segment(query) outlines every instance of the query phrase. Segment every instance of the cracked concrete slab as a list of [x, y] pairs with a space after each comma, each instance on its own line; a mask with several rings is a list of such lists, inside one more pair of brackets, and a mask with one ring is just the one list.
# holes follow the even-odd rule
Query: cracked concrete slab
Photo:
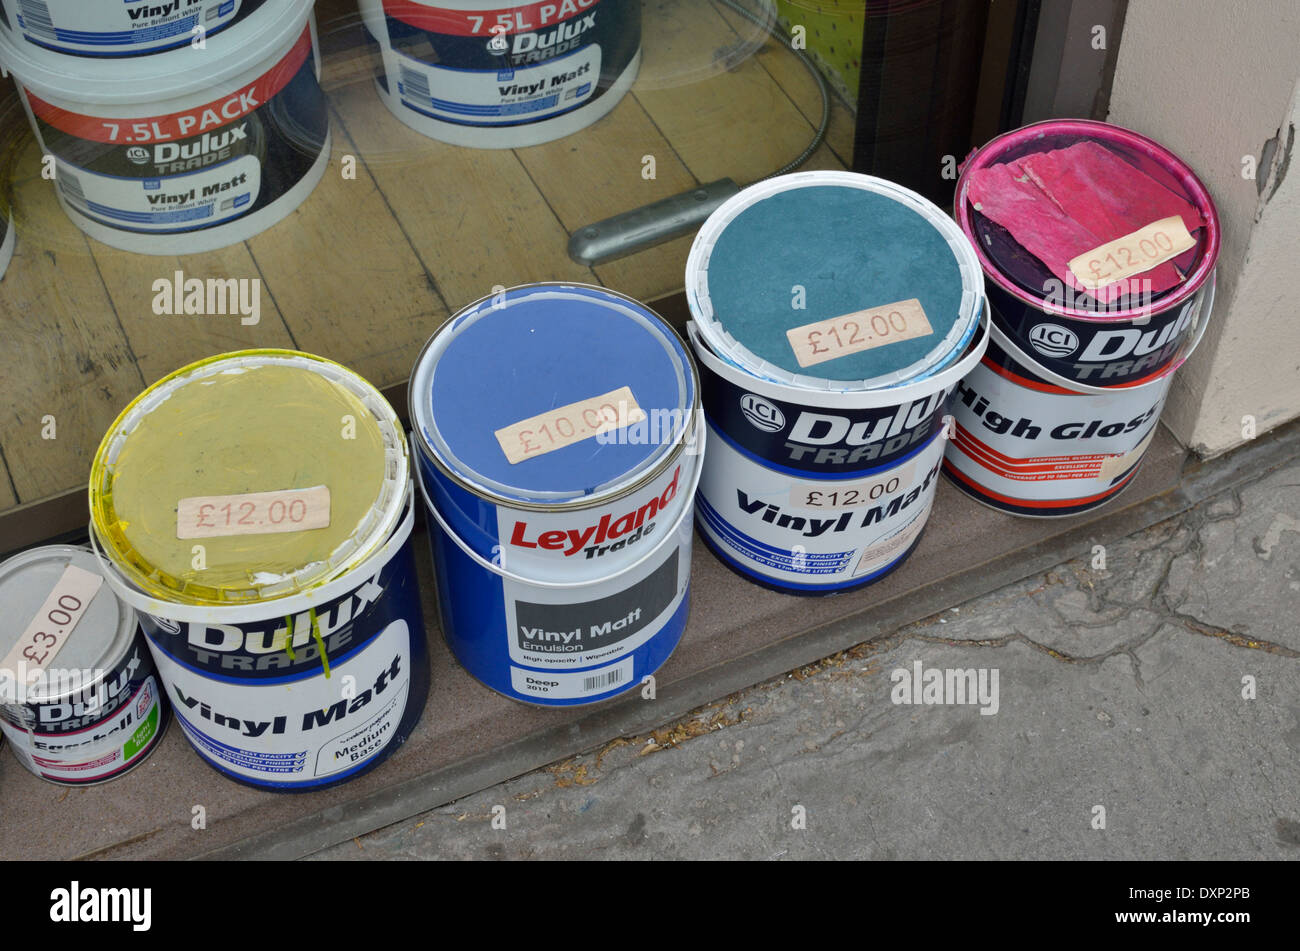
[[[1300, 593], [1300, 465], [1294, 462], [1099, 551], [1083, 545], [1076, 558], [885, 636], [738, 693], [651, 732], [613, 742], [318, 854], [314, 858], [943, 858], [1300, 859], [1300, 641], [1294, 620]], [[896, 703], [919, 662], [923, 671], [963, 670], [997, 672], [997, 705]]]

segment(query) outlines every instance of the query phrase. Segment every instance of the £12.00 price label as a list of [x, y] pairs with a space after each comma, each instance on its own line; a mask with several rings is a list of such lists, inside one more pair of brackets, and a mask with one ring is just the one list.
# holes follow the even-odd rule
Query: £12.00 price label
[[1084, 288], [1094, 290], [1149, 270], [1193, 247], [1196, 242], [1187, 229], [1181, 217], [1176, 215], [1152, 223], [1136, 231], [1109, 242], [1074, 258], [1068, 262], [1069, 269]]
[[801, 367], [807, 367], [851, 354], [898, 342], [932, 334], [933, 330], [919, 300], [914, 298], [848, 314], [789, 329], [786, 334], [797, 361]]
[[180, 500], [177, 507], [177, 539], [185, 539], [224, 536], [298, 532], [328, 527], [330, 523], [330, 494], [327, 486], [321, 485], [308, 488], [219, 496], [190, 497]]
[[496, 439], [512, 465], [565, 447], [603, 433], [641, 422], [647, 418], [645, 412], [640, 409], [629, 387], [625, 386], [614, 391], [556, 408], [494, 431]]
[[7, 656], [0, 663], [0, 676], [7, 674], [16, 678], [19, 663], [25, 664], [28, 676], [46, 668], [66, 642], [104, 582], [99, 574], [69, 564], [49, 595]]

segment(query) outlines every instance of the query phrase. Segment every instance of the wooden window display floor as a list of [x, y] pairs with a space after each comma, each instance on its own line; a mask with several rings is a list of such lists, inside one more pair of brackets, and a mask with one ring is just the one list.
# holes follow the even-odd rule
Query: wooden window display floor
[[[659, 0], [645, 5], [642, 67], [637, 84], [610, 114], [576, 135], [522, 150], [473, 150], [436, 143], [403, 126], [378, 99], [372, 80], [376, 57], [361, 41], [353, 4], [321, 4], [318, 10], [323, 49], [323, 82], [331, 107], [333, 154], [323, 181], [302, 206], [279, 224], [243, 243], [210, 253], [155, 257], [114, 250], [82, 235], [58, 208], [53, 183], [42, 178], [39, 149], [13, 96], [0, 132], [14, 141], [13, 205], [19, 243], [0, 288], [0, 375], [6, 398], [0, 404], [0, 554], [85, 524], [84, 501], [10, 519], [41, 500], [84, 493], [91, 458], [104, 431], [122, 408], [146, 386], [184, 364], [212, 354], [250, 347], [290, 347], [336, 359], [385, 389], [405, 382], [420, 347], [451, 312], [491, 292], [494, 286], [563, 279], [605, 285], [648, 302], [680, 290], [690, 236], [589, 269], [566, 255], [572, 230], [725, 176], [744, 184], [769, 174], [799, 154], [813, 136], [821, 106], [816, 86], [796, 57], [770, 38], [755, 54], [732, 66], [726, 54], [754, 29], [729, 9], [699, 0]], [[166, 316], [152, 313], [153, 281], [178, 271], [189, 277], [261, 279], [260, 322], [245, 326], [237, 316]], [[805, 168], [842, 169], [851, 163], [853, 118], [836, 99], [830, 135]], [[356, 156], [356, 179], [342, 177], [344, 156]], [[644, 156], [655, 159], [655, 178], [642, 178]], [[49, 415], [55, 419], [56, 439], [42, 435]]]

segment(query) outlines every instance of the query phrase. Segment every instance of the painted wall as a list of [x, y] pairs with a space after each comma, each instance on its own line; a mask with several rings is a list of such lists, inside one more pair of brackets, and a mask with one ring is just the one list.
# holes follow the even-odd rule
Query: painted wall
[[[1177, 374], [1163, 418], [1178, 438], [1204, 456], [1215, 456], [1245, 441], [1242, 417], [1253, 416], [1259, 433], [1300, 415], [1300, 309], [1295, 302], [1300, 276], [1300, 161], [1292, 161], [1300, 116], [1300, 4], [1236, 0], [1129, 0], [1111, 94], [1108, 120], [1151, 136], [1186, 159], [1215, 197], [1223, 227], [1217, 302], [1202, 347]], [[1254, 164], [1254, 178], [1242, 175]]]

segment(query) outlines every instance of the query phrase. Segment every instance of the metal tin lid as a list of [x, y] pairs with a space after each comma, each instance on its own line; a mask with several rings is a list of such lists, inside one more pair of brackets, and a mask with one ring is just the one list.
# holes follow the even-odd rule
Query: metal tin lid
[[1021, 246], [1007, 230], [981, 213], [969, 199], [970, 177], [975, 170], [1086, 142], [1095, 143], [1193, 205], [1203, 218], [1202, 225], [1195, 233], [1196, 245], [1172, 260], [1187, 277], [1171, 289], [1155, 294], [1150, 302], [1120, 300], [1117, 304], [1101, 304], [1084, 291], [1072, 292], [1064, 304], [1052, 304], [1052, 312], [1075, 319], [1105, 323], [1149, 318], [1152, 307], [1165, 311], [1180, 305], [1200, 290], [1209, 279], [1217, 260], [1222, 235], [1214, 200], [1189, 166], [1172, 152], [1143, 135], [1110, 123], [1076, 119], [1054, 119], [1028, 125], [995, 137], [972, 154], [965, 163], [956, 188], [955, 209], [958, 224], [970, 238], [988, 280], [1029, 306], [1043, 308], [1050, 288], [1061, 286], [1045, 264]]
[[[267, 600], [307, 590], [349, 569], [386, 539], [401, 515], [410, 475], [404, 434], [391, 407], [373, 386], [346, 368], [322, 358], [292, 351], [256, 350], [221, 355], [192, 364], [156, 383], [130, 404], [105, 435], [93, 462], [90, 486], [91, 524], [106, 554], [127, 579], [150, 595], [182, 604], [225, 604]], [[181, 536], [179, 501], [318, 488], [328, 488], [327, 525], [272, 533], [268, 524], [302, 520], [300, 513], [248, 501], [208, 503], [202, 524], [216, 533]], [[240, 525], [257, 527], [247, 534], [230, 531]]]
[[[410, 382], [411, 418], [423, 451], [452, 477], [482, 496], [505, 502], [550, 506], [620, 495], [667, 464], [691, 429], [698, 394], [693, 364], [678, 337], [656, 314], [635, 300], [603, 288], [559, 283], [520, 286], [474, 303], [450, 319], [426, 345]], [[574, 411], [570, 418], [541, 422], [524, 437], [529, 447], [546, 448], [512, 462], [496, 433], [545, 413], [613, 394], [626, 388], [645, 417], [644, 422], [600, 433], [600, 407]], [[542, 429], [549, 421], [556, 430]]]
[[[0, 631], [0, 656], [6, 655], [38, 612], [70, 564], [95, 574], [101, 573], [96, 558], [88, 549], [69, 545], [53, 545], [26, 550], [0, 564], [0, 615], [7, 621]], [[136, 611], [116, 597], [108, 584], [102, 584], [51, 663], [46, 666], [72, 670], [86, 670], [106, 667], [124, 653], [136, 633]]]
[[[819, 390], [866, 390], [899, 385], [932, 374], [959, 357], [978, 327], [983, 301], [983, 279], [973, 250], [953, 221], [936, 206], [908, 190], [879, 178], [843, 172], [809, 172], [777, 177], [746, 189], [716, 210], [698, 234], [687, 261], [687, 299], [707, 344], [726, 361], [770, 381]], [[800, 365], [786, 331], [912, 299], [920, 302], [931, 332], [860, 349], [806, 367]]]

